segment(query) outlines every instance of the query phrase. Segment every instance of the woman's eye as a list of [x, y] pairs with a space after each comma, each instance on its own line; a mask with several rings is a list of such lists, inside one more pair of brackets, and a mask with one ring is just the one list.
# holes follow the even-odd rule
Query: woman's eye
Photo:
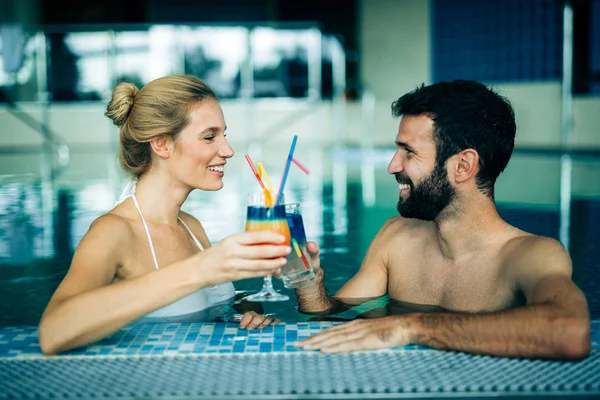
[[203, 138], [205, 139], [204, 140], [208, 141], [210, 142], [214, 140], [215, 136], [207, 136]]

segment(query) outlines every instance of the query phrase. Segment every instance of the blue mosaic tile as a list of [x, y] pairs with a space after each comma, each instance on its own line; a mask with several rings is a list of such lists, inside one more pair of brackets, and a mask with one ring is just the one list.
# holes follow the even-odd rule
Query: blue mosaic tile
[[[79, 356], [110, 356], [121, 355], [136, 356], [188, 354], [223, 353], [305, 352], [292, 344], [329, 327], [341, 324], [341, 322], [312, 322], [286, 323], [251, 331], [238, 329], [237, 324], [227, 323], [147, 324], [134, 324], [126, 327], [111, 336], [91, 345], [64, 353], [64, 355]], [[0, 358], [28, 358], [43, 357], [40, 351], [36, 327], [0, 327]], [[592, 321], [592, 346], [595, 351], [600, 350], [600, 320]], [[418, 345], [409, 345], [392, 349], [406, 351], [422, 351], [431, 349]]]

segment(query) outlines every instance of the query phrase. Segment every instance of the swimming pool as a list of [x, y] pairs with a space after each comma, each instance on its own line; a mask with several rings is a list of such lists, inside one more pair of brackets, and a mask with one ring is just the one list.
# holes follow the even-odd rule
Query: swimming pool
[[[386, 298], [377, 299], [334, 316], [334, 322], [298, 313], [294, 295], [275, 280], [276, 288], [292, 296], [290, 301], [264, 304], [264, 311], [275, 314], [286, 323], [249, 333], [230, 323], [174, 324], [132, 324], [101, 341], [54, 358], [41, 355], [35, 329], [45, 305], [68, 268], [73, 250], [94, 219], [112, 207], [121, 182], [115, 185], [114, 157], [91, 148], [88, 152], [73, 153], [72, 162], [52, 186], [32, 174], [40, 160], [33, 155], [0, 156], [4, 176], [0, 176], [0, 382], [0, 398], [211, 398], [252, 399], [460, 397], [472, 398], [542, 396], [597, 396], [600, 392], [598, 381], [600, 366], [600, 249], [600, 197], [598, 160], [574, 173], [570, 244], [574, 266], [574, 280], [586, 293], [592, 315], [592, 355], [579, 363], [512, 359], [440, 351], [411, 345], [387, 350], [334, 355], [295, 349], [293, 342], [336, 324], [335, 320], [351, 319], [368, 312], [375, 316], [385, 312]], [[298, 157], [313, 170], [308, 177], [294, 170], [288, 181], [287, 200], [301, 202], [307, 237], [321, 244], [327, 287], [334, 292], [357, 271], [369, 244], [381, 225], [390, 217], [396, 215], [397, 183], [385, 170], [389, 149], [366, 160], [350, 152], [340, 159], [335, 149], [314, 148]], [[558, 238], [560, 221], [556, 184], [558, 171], [556, 159], [524, 159], [517, 155], [497, 184], [497, 197], [500, 214], [509, 222], [526, 231]], [[224, 189], [213, 193], [194, 191], [183, 208], [200, 219], [213, 243], [244, 228], [246, 194], [257, 190], [241, 156], [228, 163]], [[236, 289], [250, 293], [261, 289], [261, 279], [236, 282]], [[273, 177], [280, 160], [263, 161]], [[267, 149], [263, 155], [276, 153]]]
[[[67, 270], [73, 250], [94, 219], [112, 207], [117, 189], [110, 177], [115, 174], [105, 167], [99, 170], [98, 164], [105, 163], [110, 154], [101, 152], [87, 153], [74, 153], [71, 167], [58, 179], [51, 193], [55, 212], [44, 211], [48, 191], [43, 182], [28, 174], [12, 174], [0, 180], [0, 326], [36, 325], [50, 297]], [[291, 172], [286, 193], [288, 200], [301, 202], [308, 239], [318, 242], [322, 249], [322, 265], [326, 272], [326, 284], [330, 291], [336, 291], [357, 271], [370, 242], [381, 225], [390, 217], [396, 215], [397, 183], [385, 170], [389, 150], [374, 155], [375, 159], [368, 168], [352, 157], [337, 158], [332, 149], [321, 149], [319, 162], [315, 162], [315, 154], [301, 153], [299, 157], [315, 169], [308, 177], [297, 171]], [[544, 192], [544, 180], [556, 161], [542, 158], [522, 157], [517, 153], [497, 184], [498, 209], [502, 217], [515, 226], [533, 233], [558, 238], [560, 219], [556, 196]], [[573, 195], [572, 203], [570, 249], [574, 265], [573, 279], [585, 292], [593, 318], [600, 318], [600, 195], [595, 186], [600, 179], [600, 162], [593, 160], [588, 170], [595, 171], [595, 175], [585, 175], [588, 189], [584, 196]], [[246, 206], [246, 193], [257, 190], [242, 157], [238, 155], [228, 164], [224, 190], [216, 192], [193, 192], [183, 208], [202, 221], [211, 241], [215, 242], [232, 233], [243, 231]], [[286, 289], [275, 279], [276, 288], [290, 295], [291, 299], [285, 302], [264, 304], [265, 312], [276, 314], [282, 321], [305, 321], [310, 318], [297, 312], [294, 292]], [[235, 283], [237, 289], [251, 293], [260, 289], [262, 281], [254, 279]], [[264, 157], [266, 167], [276, 171], [279, 161]], [[513, 182], [530, 174], [534, 184]], [[383, 299], [372, 304], [378, 307], [384, 303]], [[521, 166], [529, 163], [528, 173]]]

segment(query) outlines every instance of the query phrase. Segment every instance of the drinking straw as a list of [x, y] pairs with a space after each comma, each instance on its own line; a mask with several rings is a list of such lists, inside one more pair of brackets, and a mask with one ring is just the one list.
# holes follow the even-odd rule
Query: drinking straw
[[292, 157], [292, 162], [294, 162], [306, 175], [310, 174], [310, 171], [299, 162], [296, 158]]
[[267, 185], [268, 190], [272, 192], [274, 195], [274, 191], [270, 180], [267, 174], [263, 164], [260, 162], [258, 162], [257, 167], [259, 176], [263, 179]]
[[274, 204], [273, 197], [272, 193], [267, 189], [263, 189], [264, 196], [265, 200], [264, 203], [265, 207], [273, 207]]
[[284, 188], [287, 178], [292, 160], [296, 144], [298, 137], [297, 135], [294, 135], [293, 139], [288, 156], [285, 168], [283, 174], [276, 200], [275, 204], [279, 204], [279, 202], [281, 199]]
[[293, 237], [292, 239], [292, 243], [295, 251], [297, 255], [303, 262], [306, 268], [306, 269], [310, 269], [310, 265], [308, 262], [308, 261], [303, 253], [300, 248], [297, 242]]
[[263, 190], [265, 190], [266, 192], [267, 188], [264, 185], [257, 171], [248, 154], [246, 154], [245, 157], [247, 161], [251, 168], [254, 175], [258, 181]]
[[261, 179], [263, 179], [267, 185], [268, 190], [264, 188], [265, 202], [265, 207], [272, 207], [274, 204], [274, 198], [275, 194], [269, 178], [267, 174], [263, 164], [259, 161], [257, 164], [258, 173]]

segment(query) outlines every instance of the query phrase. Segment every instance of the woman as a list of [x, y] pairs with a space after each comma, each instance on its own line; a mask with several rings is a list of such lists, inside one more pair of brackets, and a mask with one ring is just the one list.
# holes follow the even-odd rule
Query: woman
[[[49, 302], [39, 325], [39, 340], [43, 353], [52, 354], [93, 342], [111, 334], [127, 324], [141, 319], [151, 321], [188, 321], [209, 319], [233, 303], [235, 293], [231, 281], [278, 273], [291, 249], [283, 244], [285, 238], [273, 232], [250, 232], [231, 235], [212, 248], [200, 222], [180, 209], [190, 192], [195, 189], [214, 191], [222, 188], [225, 164], [234, 154], [225, 137], [226, 126], [221, 108], [213, 91], [200, 80], [191, 76], [169, 76], [152, 81], [140, 90], [130, 83], [120, 83], [114, 91], [106, 113], [120, 129], [120, 160], [122, 167], [136, 179], [137, 184], [134, 192], [109, 212], [94, 221], [76, 249], [69, 271]], [[243, 315], [239, 326], [249, 329], [266, 326], [273, 322], [272, 318], [250, 312]]]

